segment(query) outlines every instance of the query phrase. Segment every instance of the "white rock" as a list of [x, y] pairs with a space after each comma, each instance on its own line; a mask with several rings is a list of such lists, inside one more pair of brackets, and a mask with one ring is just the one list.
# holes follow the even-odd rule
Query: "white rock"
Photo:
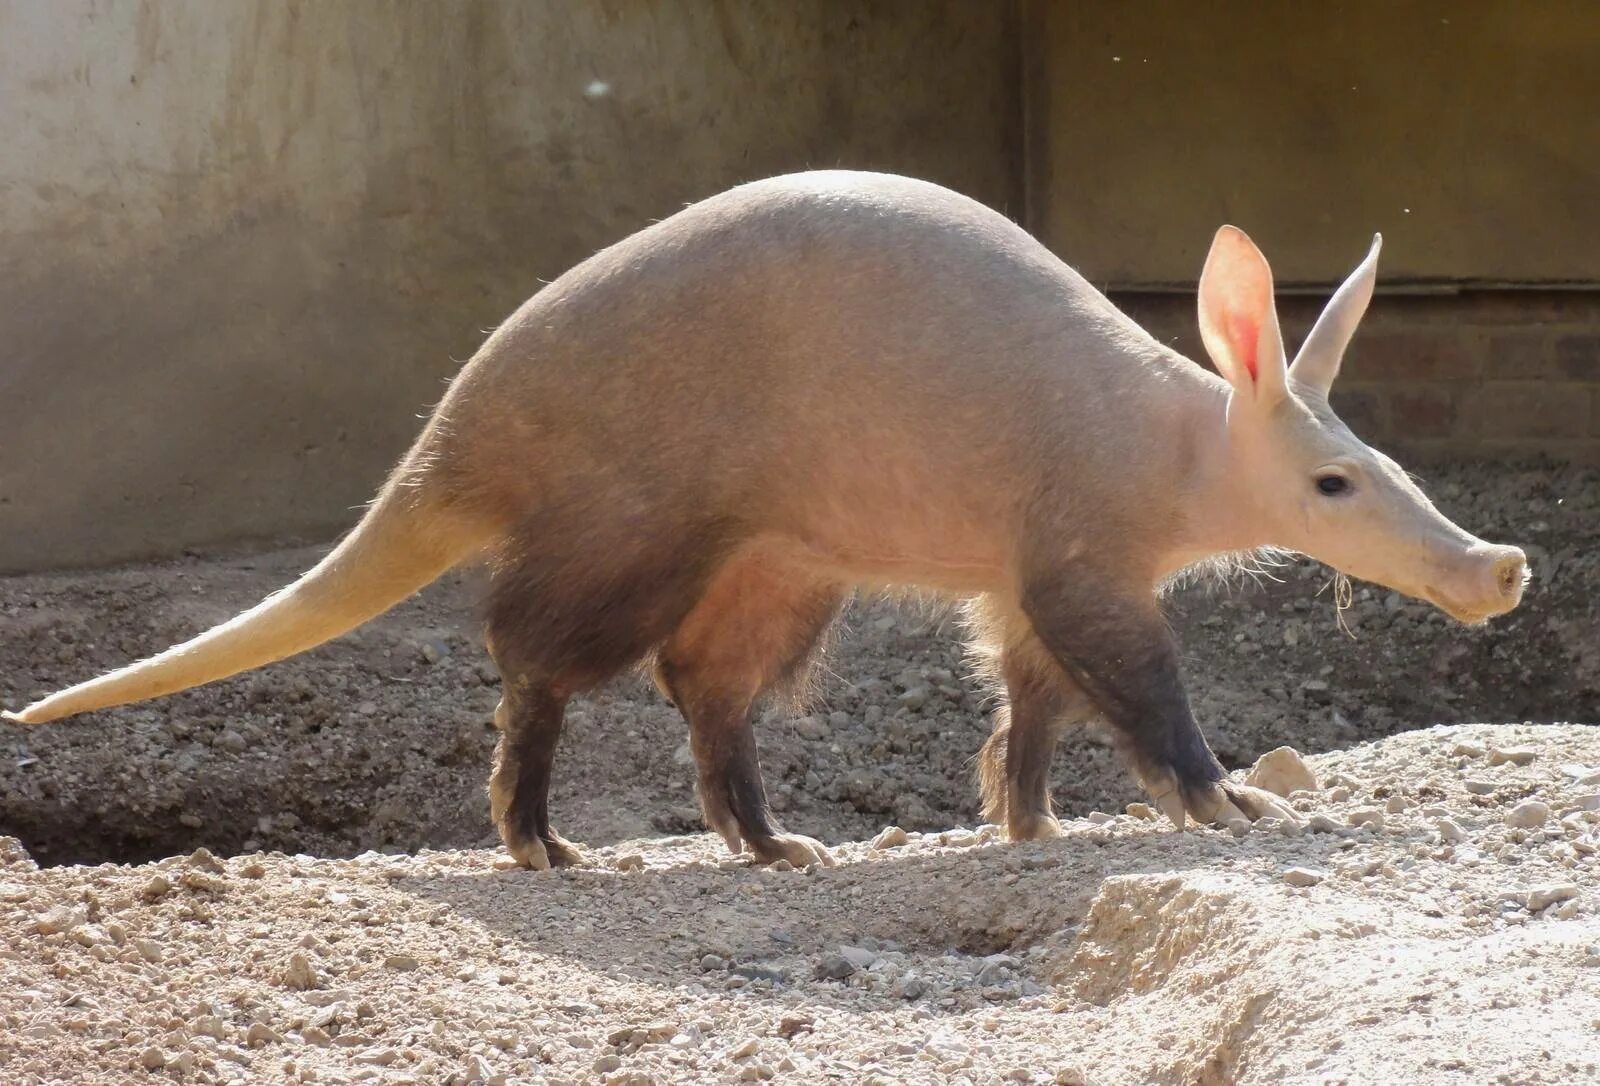
[[898, 826], [887, 826], [872, 839], [870, 847], [875, 850], [884, 850], [901, 847], [908, 843], [908, 837], [906, 831]]
[[1523, 903], [1528, 910], [1536, 912], [1556, 903], [1568, 901], [1576, 898], [1579, 892], [1576, 885], [1567, 883], [1550, 885], [1532, 888], [1527, 891]]
[[1535, 759], [1537, 752], [1530, 748], [1491, 748], [1488, 757], [1489, 764], [1493, 766], [1508, 763], [1519, 766], [1527, 765]]
[[1504, 815], [1504, 822], [1508, 827], [1526, 829], [1536, 828], [1544, 825], [1550, 816], [1550, 807], [1540, 800], [1524, 800]]
[[1318, 787], [1318, 782], [1313, 772], [1296, 750], [1287, 746], [1281, 746], [1261, 756], [1247, 773], [1245, 783], [1286, 797], [1295, 791], [1315, 791]]
[[313, 989], [321, 986], [321, 979], [315, 967], [307, 956], [299, 951], [291, 954], [282, 977], [284, 986], [299, 990]]
[[1375, 807], [1357, 808], [1347, 815], [1347, 822], [1354, 827], [1369, 823], [1376, 830], [1381, 830], [1385, 823], [1384, 812], [1380, 809]]

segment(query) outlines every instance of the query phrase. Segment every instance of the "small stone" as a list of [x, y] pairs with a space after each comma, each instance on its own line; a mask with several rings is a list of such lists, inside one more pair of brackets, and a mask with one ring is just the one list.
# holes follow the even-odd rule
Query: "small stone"
[[1345, 802], [1350, 798], [1351, 792], [1349, 788], [1341, 785], [1335, 787], [1329, 791], [1328, 796], [1329, 800], [1336, 804]]
[[486, 1061], [481, 1056], [474, 1054], [468, 1057], [465, 1062], [466, 1086], [504, 1086], [507, 1080], [504, 1074], [496, 1073]]
[[1384, 813], [1381, 809], [1374, 807], [1366, 807], [1353, 810], [1347, 816], [1348, 825], [1357, 826], [1370, 824], [1374, 830], [1381, 830], [1385, 825]]
[[1319, 884], [1327, 878], [1327, 872], [1304, 867], [1291, 867], [1283, 872], [1283, 880], [1292, 887], [1309, 887]]
[[1410, 801], [1404, 797], [1398, 796], [1392, 796], [1385, 802], [1385, 813], [1396, 814], [1406, 811], [1411, 806]]
[[908, 843], [908, 836], [905, 830], [898, 826], [893, 825], [884, 828], [873, 839], [870, 846], [873, 850], [884, 850], [901, 847]]
[[321, 980], [315, 967], [305, 954], [297, 951], [291, 954], [283, 975], [282, 981], [285, 986], [298, 990], [310, 990], [320, 986]]
[[727, 1058], [734, 1060], [746, 1059], [759, 1053], [761, 1047], [759, 1039], [753, 1037], [747, 1039], [734, 1048], [728, 1051]]
[[1477, 795], [1490, 795], [1498, 788], [1497, 782], [1474, 778], [1464, 781], [1465, 790], [1470, 794]]
[[260, 1047], [268, 1043], [282, 1042], [282, 1036], [269, 1026], [264, 1023], [257, 1022], [252, 1024], [245, 1033], [245, 1045], [252, 1048]]
[[1306, 826], [1312, 833], [1335, 833], [1343, 828], [1342, 824], [1326, 814], [1318, 813], [1311, 815]]
[[1467, 839], [1467, 833], [1458, 823], [1448, 818], [1440, 818], [1435, 823], [1435, 827], [1440, 836], [1442, 842], [1454, 844], [1459, 843]]
[[84, 909], [65, 905], [59, 905], [47, 911], [34, 922], [34, 930], [40, 934], [47, 935], [56, 934], [67, 931], [87, 923], [87, 914]]
[[789, 1015], [781, 1018], [777, 1030], [779, 1036], [785, 1039], [791, 1039], [799, 1033], [809, 1033], [813, 1031], [814, 1021], [811, 1017], [802, 1015]]
[[1314, 774], [1297, 751], [1287, 746], [1281, 746], [1262, 755], [1247, 773], [1245, 783], [1286, 797], [1295, 791], [1315, 791], [1319, 786]]
[[1489, 765], [1494, 766], [1508, 763], [1518, 766], [1523, 766], [1529, 764], [1535, 759], [1537, 752], [1529, 748], [1490, 748], [1488, 755]]
[[1550, 817], [1550, 807], [1540, 800], [1524, 800], [1504, 815], [1504, 822], [1508, 827], [1526, 829], [1531, 829], [1543, 826]]
[[619, 1056], [612, 1053], [598, 1057], [591, 1065], [591, 1069], [598, 1073], [606, 1073], [620, 1069], [622, 1061]]
[[368, 1049], [354, 1055], [353, 1062], [360, 1064], [382, 1066], [387, 1066], [395, 1062], [400, 1058], [400, 1054], [396, 1049], [384, 1047], [384, 1048]]
[[1463, 741], [1453, 745], [1451, 753], [1457, 756], [1474, 758], [1483, 756], [1486, 752], [1484, 747], [1474, 743]]
[[1129, 816], [1141, 820], [1154, 821], [1157, 817], [1153, 809], [1147, 804], [1140, 802], [1136, 802], [1127, 805], [1126, 812]]
[[726, 969], [728, 965], [727, 959], [715, 954], [708, 953], [702, 956], [699, 962], [699, 968], [704, 972], [716, 972]]
[[1096, 825], [1103, 825], [1114, 822], [1115, 819], [1113, 815], [1099, 811], [1091, 811], [1087, 816], [1087, 821]]
[[794, 729], [800, 737], [809, 741], [815, 741], [827, 738], [832, 734], [832, 728], [830, 724], [819, 716], [803, 716], [794, 721]]
[[1234, 838], [1242, 838], [1248, 835], [1252, 829], [1252, 823], [1246, 819], [1240, 818], [1236, 818], [1227, 820], [1226, 825], [1227, 832]]
[[879, 954], [865, 948], [854, 946], [847, 945], [839, 947], [839, 954], [858, 970], [868, 969], [879, 960]]
[[918, 976], [912, 975], [903, 979], [897, 987], [897, 992], [900, 997], [907, 1000], [915, 1000], [920, 998], [928, 992], [929, 986], [925, 980]]
[[613, 862], [616, 870], [624, 872], [640, 871], [644, 869], [645, 863], [643, 856], [637, 853], [632, 853], [619, 857]]
[[136, 938], [131, 942], [134, 948], [145, 961], [151, 964], [158, 964], [163, 960], [164, 952], [159, 944], [150, 939]]
[[166, 1066], [166, 1059], [162, 1052], [156, 1047], [149, 1047], [142, 1052], [140, 1058], [141, 1066], [150, 1071], [160, 1070]]
[[1543, 886], [1528, 890], [1523, 903], [1530, 912], [1537, 912], [1555, 903], [1568, 901], [1577, 898], [1579, 892], [1576, 885], [1568, 883]]
[[157, 900], [164, 896], [172, 890], [172, 884], [162, 875], [156, 874], [146, 881], [140, 892], [142, 897], [151, 901]]
[[814, 970], [814, 974], [818, 979], [833, 980], [843, 980], [856, 972], [856, 967], [849, 959], [838, 953], [830, 953], [822, 956], [817, 963]]
[[402, 954], [388, 956], [384, 963], [389, 970], [397, 972], [411, 972], [417, 970], [420, 965], [420, 961], [413, 956]]

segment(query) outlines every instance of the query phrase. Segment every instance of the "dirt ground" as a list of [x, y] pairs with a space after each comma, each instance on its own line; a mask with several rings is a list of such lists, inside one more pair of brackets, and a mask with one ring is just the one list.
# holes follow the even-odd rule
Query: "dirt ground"
[[1321, 789], [1294, 793], [1299, 807], [1319, 815], [1305, 832], [1174, 830], [1132, 815], [1070, 822], [1066, 838], [1045, 844], [1000, 845], [991, 828], [909, 836], [898, 847], [842, 846], [837, 868], [775, 871], [724, 857], [706, 835], [627, 842], [599, 851], [589, 869], [536, 873], [510, 868], [498, 850], [329, 859], [256, 853], [220, 860], [205, 852], [148, 865], [32, 869], [14, 846], [0, 876], [0, 1077], [9, 1083], [125, 1082], [160, 1076], [198, 1082], [605, 1083], [774, 1081], [864, 1083], [1575, 1083], [1600, 1081], [1600, 730], [1588, 726], [1434, 728], [1312, 759]]
[[[1470, 631], [1384, 590], [1359, 587], [1340, 627], [1324, 569], [1301, 561], [1258, 583], [1177, 592], [1171, 605], [1197, 710], [1224, 763], [1241, 768], [1280, 743], [1310, 752], [1324, 787], [1295, 800], [1326, 819], [1305, 833], [1189, 831], [1127, 815], [1074, 822], [1063, 842], [1007, 847], [977, 823], [971, 761], [987, 731], [985, 698], [968, 677], [952, 616], [868, 600], [854, 608], [807, 714], [769, 713], [760, 729], [765, 776], [788, 827], [837, 845], [837, 869], [756, 871], [701, 831], [682, 721], [646, 684], [627, 682], [574, 706], [557, 769], [552, 818], [566, 836], [591, 846], [595, 867], [556, 874], [503, 869], [484, 799], [498, 682], [477, 640], [474, 573], [452, 577], [359, 632], [296, 660], [184, 695], [35, 729], [0, 729], [0, 834], [21, 839], [0, 849], [0, 1082], [122, 1081], [152, 1073], [198, 1081], [544, 1082], [873, 1081], [882, 1082], [1600, 1082], [1600, 860], [1600, 555], [1600, 475], [1582, 470], [1475, 466], [1431, 472], [1427, 484], [1447, 513], [1486, 538], [1527, 545], [1536, 577], [1518, 613]], [[318, 547], [202, 556], [122, 570], [0, 578], [0, 703], [10, 705], [167, 645], [243, 609], [314, 561]], [[1055, 800], [1068, 815], [1115, 812], [1140, 798], [1108, 749], [1087, 732], [1062, 745]], [[905, 845], [875, 850], [865, 843], [887, 825], [910, 831]]]

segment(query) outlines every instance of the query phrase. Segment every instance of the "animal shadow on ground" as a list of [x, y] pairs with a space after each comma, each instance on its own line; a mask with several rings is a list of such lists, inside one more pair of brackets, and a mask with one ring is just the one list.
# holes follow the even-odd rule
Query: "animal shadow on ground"
[[[449, 873], [396, 880], [395, 886], [584, 975], [625, 979], [666, 989], [723, 984], [729, 974], [749, 979], [747, 995], [760, 991], [776, 1005], [786, 991], [805, 986], [814, 993], [824, 959], [846, 945], [880, 949], [911, 970], [950, 971], [951, 961], [1009, 954], [1020, 979], [1056, 979], [1103, 879], [1119, 876], [1232, 875], [1254, 882], [1275, 894], [1288, 891], [1281, 872], [1288, 867], [1328, 868], [1344, 850], [1360, 847], [1361, 835], [1309, 834], [1291, 838], [1255, 833], [1241, 841], [1219, 832], [1177, 832], [1144, 827], [1131, 831], [1079, 830], [1058, 841], [931, 850], [921, 846], [868, 853], [861, 845], [843, 849], [838, 867], [778, 872], [745, 863], [706, 863], [705, 837], [668, 838], [649, 843], [650, 866], [630, 873], [599, 866], [537, 873], [519, 869]], [[1408, 847], [1423, 837], [1397, 834], [1385, 836], [1386, 848]], [[703, 963], [713, 955], [714, 975]]]

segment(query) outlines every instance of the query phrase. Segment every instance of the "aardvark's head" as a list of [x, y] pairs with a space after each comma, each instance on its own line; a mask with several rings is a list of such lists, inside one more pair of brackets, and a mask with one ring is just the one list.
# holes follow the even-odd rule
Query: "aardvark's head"
[[1242, 231], [1225, 225], [1216, 235], [1199, 284], [1199, 317], [1204, 346], [1231, 387], [1221, 471], [1239, 515], [1253, 519], [1250, 535], [1309, 555], [1345, 573], [1427, 600], [1461, 622], [1478, 623], [1516, 608], [1529, 573], [1522, 550], [1480, 540], [1444, 517], [1394, 461], [1360, 441], [1331, 410], [1327, 397], [1346, 347], [1372, 296], [1381, 239], [1375, 236], [1369, 255], [1334, 294], [1291, 365], [1287, 364], [1274, 304], [1271, 270], [1262, 254]]

